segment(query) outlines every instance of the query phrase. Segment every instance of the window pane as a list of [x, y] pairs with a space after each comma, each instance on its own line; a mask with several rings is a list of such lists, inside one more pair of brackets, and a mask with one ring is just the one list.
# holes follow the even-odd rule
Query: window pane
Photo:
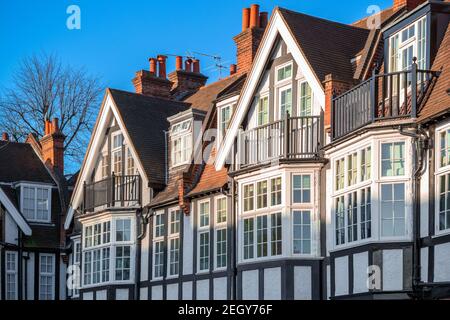
[[311, 211], [293, 211], [293, 232], [294, 230], [293, 239], [293, 254], [311, 254]]
[[252, 218], [248, 219], [244, 219], [244, 260], [251, 259], [255, 258], [254, 257], [254, 220], [255, 219]]

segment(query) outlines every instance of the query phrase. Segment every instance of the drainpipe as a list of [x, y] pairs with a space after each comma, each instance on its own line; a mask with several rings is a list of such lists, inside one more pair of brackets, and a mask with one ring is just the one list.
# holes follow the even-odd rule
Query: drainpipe
[[23, 256], [23, 261], [25, 261], [24, 274], [24, 286], [25, 290], [24, 291], [23, 300], [28, 300], [28, 262], [30, 258], [28, 251], [26, 256]]
[[17, 261], [18, 265], [18, 300], [22, 300], [23, 294], [23, 263], [22, 259], [23, 251], [23, 235], [21, 230], [19, 228], [18, 235], [18, 257]]
[[[135, 264], [136, 262], [135, 269], [135, 282], [136, 282], [135, 286], [134, 299], [139, 301], [140, 297], [140, 286], [141, 264], [141, 251], [142, 239], [144, 239], [146, 235], [146, 231], [150, 216], [148, 208], [142, 208], [137, 210], [137, 219], [139, 219], [139, 225], [137, 222], [136, 226], [140, 225], [141, 229], [135, 228], [140, 232], [137, 237], [136, 243]], [[143, 214], [143, 210], [147, 210], [145, 214]]]
[[231, 300], [237, 300], [237, 274], [238, 276], [237, 267], [237, 232], [236, 205], [236, 191], [235, 182], [234, 178], [231, 178], [231, 201], [232, 203], [231, 208], [232, 242], [233, 261], [232, 262], [232, 283], [233, 283]]
[[421, 242], [420, 225], [420, 191], [421, 179], [426, 170], [425, 154], [429, 147], [429, 138], [425, 130], [419, 125], [416, 129], [414, 133], [404, 131], [402, 127], [399, 130], [399, 134], [413, 138], [412, 139], [414, 171], [413, 176], [413, 223], [413, 266], [412, 289], [414, 298], [419, 297], [419, 287], [421, 280], [421, 272], [420, 259], [421, 250], [420, 246]]

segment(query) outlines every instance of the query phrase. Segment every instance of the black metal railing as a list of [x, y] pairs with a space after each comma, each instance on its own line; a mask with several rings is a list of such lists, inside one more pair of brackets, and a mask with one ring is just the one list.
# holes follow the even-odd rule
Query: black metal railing
[[319, 116], [291, 117], [286, 113], [284, 119], [246, 131], [240, 130], [238, 137], [237, 151], [235, 170], [239, 170], [277, 160], [305, 160], [318, 158], [320, 149], [323, 144], [323, 113]]
[[344, 136], [375, 121], [398, 118], [416, 118], [418, 109], [430, 86], [433, 80], [439, 73], [427, 70], [419, 70], [415, 62], [410, 69], [405, 71], [382, 74], [374, 73], [371, 78], [362, 83], [341, 95], [332, 99], [331, 114], [331, 139], [335, 140]]
[[89, 184], [85, 183], [84, 186], [83, 211], [85, 213], [94, 211], [98, 208], [105, 208], [124, 207], [140, 205], [141, 201], [142, 188], [141, 187], [141, 179], [139, 175], [133, 175], [117, 176], [112, 173], [111, 177], [98, 181]]

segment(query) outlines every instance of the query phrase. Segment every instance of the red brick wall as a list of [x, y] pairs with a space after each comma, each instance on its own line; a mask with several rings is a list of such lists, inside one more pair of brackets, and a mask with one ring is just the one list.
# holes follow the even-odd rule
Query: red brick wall
[[245, 30], [234, 38], [237, 48], [237, 71], [239, 74], [246, 73], [250, 70], [258, 48], [263, 36], [264, 30], [263, 28], [250, 28]]
[[331, 108], [332, 98], [333, 94], [338, 95], [342, 94], [347, 91], [351, 88], [352, 84], [334, 77], [331, 75], [326, 75], [324, 83], [325, 97], [326, 101], [325, 101], [324, 124], [326, 129], [329, 129], [331, 124]]

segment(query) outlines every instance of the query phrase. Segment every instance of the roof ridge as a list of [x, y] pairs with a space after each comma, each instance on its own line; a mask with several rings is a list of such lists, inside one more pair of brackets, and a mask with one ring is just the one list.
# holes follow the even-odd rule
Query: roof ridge
[[161, 101], [178, 104], [184, 105], [188, 105], [188, 103], [178, 100], [167, 99], [165, 98], [140, 94], [133, 92], [120, 89], [117, 89], [108, 87], [107, 90], [112, 91], [110, 92], [117, 91], [115, 92], [127, 94], [132, 96], [141, 97], [145, 99], [151, 99]]

